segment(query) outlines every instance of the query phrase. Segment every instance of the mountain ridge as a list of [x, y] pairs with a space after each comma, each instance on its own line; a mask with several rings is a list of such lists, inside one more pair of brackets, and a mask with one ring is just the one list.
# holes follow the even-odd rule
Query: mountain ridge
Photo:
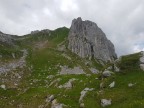
[[16, 37], [16, 41], [13, 43], [18, 47], [11, 47], [7, 46], [3, 47], [0, 47], [0, 107], [5, 108], [100, 108], [104, 107], [115, 108], [136, 108], [134, 107], [143, 108], [144, 106], [144, 95], [143, 91], [144, 87], [144, 76], [143, 78], [144, 73], [141, 67], [144, 63], [143, 59], [144, 57], [143, 52], [136, 53], [130, 55], [122, 56], [112, 62], [104, 62], [95, 58], [96, 59], [83, 58], [74, 53], [68, 49], [68, 41], [69, 29], [65, 28], [60, 28], [53, 31], [47, 32], [41, 32], [34, 34], [30, 34], [20, 37]]

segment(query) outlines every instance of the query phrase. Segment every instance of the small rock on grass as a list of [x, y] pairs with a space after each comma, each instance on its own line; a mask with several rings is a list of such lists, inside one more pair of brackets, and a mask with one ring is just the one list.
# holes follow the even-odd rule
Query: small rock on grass
[[63, 104], [58, 103], [56, 99], [55, 98], [52, 102], [51, 108], [63, 108]]
[[5, 90], [6, 90], [6, 87], [3, 83], [0, 87]]
[[80, 103], [80, 108], [84, 108], [85, 107], [84, 103]]
[[111, 88], [113, 88], [115, 85], [115, 81], [114, 81], [108, 86]]
[[52, 102], [54, 99], [55, 98], [54, 95], [52, 95], [46, 98], [46, 102]]
[[106, 70], [102, 73], [103, 77], [110, 77], [111, 76], [113, 72]]
[[132, 87], [137, 83], [132, 84], [134, 83], [130, 83], [129, 82], [128, 87]]
[[111, 105], [111, 99], [101, 99], [101, 106], [104, 107]]

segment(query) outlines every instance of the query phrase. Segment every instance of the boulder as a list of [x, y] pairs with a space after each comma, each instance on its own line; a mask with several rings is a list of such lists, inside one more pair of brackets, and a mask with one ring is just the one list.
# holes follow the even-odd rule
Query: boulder
[[3, 83], [0, 87], [5, 90], [6, 90], [6, 87]]
[[80, 103], [80, 108], [84, 108], [85, 107], [84, 103]]
[[79, 18], [73, 20], [72, 23], [68, 37], [69, 42], [68, 47], [72, 52], [78, 55], [83, 58], [89, 58], [89, 59], [93, 58], [107, 62], [108, 61], [112, 61], [117, 58], [117, 56], [115, 52], [114, 46], [110, 40], [108, 40], [104, 32], [98, 27], [96, 23], [86, 20], [87, 21], [82, 21], [82, 20], [79, 16]]
[[130, 83], [129, 82], [128, 87], [133, 87], [136, 83]]
[[88, 91], [93, 91], [95, 89], [93, 88], [84, 88], [86, 89], [82, 90], [80, 94], [82, 95], [80, 97], [79, 100], [80, 105], [83, 101], [83, 99]]
[[51, 108], [63, 108], [63, 104], [58, 103], [56, 99], [55, 99], [52, 101]]
[[120, 70], [114, 63], [114, 70], [115, 72], [119, 72]]
[[81, 95], [79, 99], [79, 103], [83, 102], [83, 98], [84, 98], [87, 92], [88, 91], [85, 90], [81, 91]]
[[111, 71], [106, 70], [102, 73], [103, 77], [110, 77], [112, 73]]
[[144, 71], [144, 64], [140, 64], [140, 68]]
[[71, 79], [66, 83], [63, 85], [61, 85], [57, 88], [64, 88], [71, 89], [73, 85], [72, 86], [73, 81], [75, 81], [77, 79], [73, 78]]
[[48, 96], [46, 99], [46, 102], [52, 102], [54, 99], [55, 98], [54, 95], [50, 95], [52, 96]]
[[115, 85], [115, 81], [114, 81], [108, 86], [111, 88], [113, 88]]
[[90, 71], [94, 74], [98, 74], [99, 72], [100, 71], [94, 68], [90, 68]]
[[101, 99], [101, 106], [103, 107], [107, 107], [105, 106], [111, 105], [111, 99], [107, 100], [109, 99]]
[[101, 82], [100, 85], [100, 89], [103, 89], [105, 87], [104, 82]]
[[112, 66], [110, 66], [106, 69], [108, 70], [112, 70]]

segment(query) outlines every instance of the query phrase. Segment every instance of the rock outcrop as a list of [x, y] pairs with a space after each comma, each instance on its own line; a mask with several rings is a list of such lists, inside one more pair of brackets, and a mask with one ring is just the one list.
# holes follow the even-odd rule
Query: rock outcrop
[[31, 31], [31, 33], [32, 35], [40, 33], [47, 34], [51, 35], [50, 34], [50, 30], [49, 29], [45, 29], [43, 30], [39, 30]]
[[13, 46], [14, 44], [14, 39], [15, 41], [14, 36], [6, 34], [5, 34], [0, 31], [0, 45], [6, 45]]
[[23, 53], [23, 56], [18, 60], [13, 61], [6, 63], [0, 63], [0, 74], [3, 73], [9, 72], [18, 68], [22, 68], [21, 69], [25, 67], [26, 65], [26, 60], [25, 60], [28, 54], [27, 50], [25, 49], [20, 51], [24, 52]]
[[69, 49], [74, 53], [78, 55], [83, 58], [93, 58], [102, 60], [107, 62], [108, 61], [113, 61], [117, 56], [115, 52], [114, 46], [111, 42], [111, 41], [106, 38], [106, 36], [102, 30], [98, 27], [96, 23], [86, 20], [87, 21], [82, 21], [82, 20], [79, 16], [79, 18], [73, 20], [71, 25], [69, 34], [68, 39], [69, 40], [68, 49]]

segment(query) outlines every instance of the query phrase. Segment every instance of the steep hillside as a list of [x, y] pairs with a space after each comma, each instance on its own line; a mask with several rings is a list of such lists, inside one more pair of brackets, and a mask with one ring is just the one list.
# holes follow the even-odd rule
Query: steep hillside
[[[89, 82], [87, 75], [83, 74], [84, 75], [62, 75], [59, 73], [62, 67], [63, 68], [68, 70], [68, 71], [72, 69], [70, 68], [79, 67], [75, 69], [78, 73], [80, 69], [81, 70], [85, 71], [87, 73], [91, 73], [89, 69], [87, 68], [91, 66], [87, 66], [85, 65], [89, 65], [87, 60], [84, 60], [67, 50], [65, 46], [67, 44], [65, 39], [68, 35], [68, 29], [66, 28], [61, 28], [54, 31], [51, 31], [50, 37], [49, 34], [44, 34], [40, 32], [34, 35], [32, 34], [22, 37], [21, 37], [16, 41], [20, 41], [19, 43], [21, 50], [23, 49], [27, 49], [28, 53], [26, 60], [27, 61], [25, 69], [17, 67], [16, 69], [12, 69], [11, 72], [1, 74], [1, 85], [5, 85], [6, 86], [6, 90], [1, 89], [1, 105], [4, 107], [15, 107], [18, 105], [22, 104], [24, 107], [33, 107], [37, 106], [41, 104], [45, 104], [45, 96], [54, 94], [53, 95], [57, 96], [60, 92], [64, 90], [64, 88], [58, 89], [60, 88], [54, 87], [55, 83], [57, 83], [61, 85], [67, 82], [69, 79], [76, 78], [77, 80], [75, 84], [76, 89], [68, 91], [70, 95], [69, 101], [73, 101], [72, 96], [73, 98], [73, 91], [78, 99], [79, 97], [80, 96], [76, 94], [79, 94], [82, 89], [84, 88], [84, 84], [81, 88], [79, 85], [78, 80], [84, 80], [84, 82]], [[32, 95], [37, 95], [40, 94], [41, 99], [37, 99], [30, 96]], [[30, 94], [25, 91], [33, 89], [34, 94]], [[64, 92], [57, 98], [60, 98], [59, 100], [63, 99], [63, 95], [66, 93]], [[75, 106], [80, 106], [74, 102], [73, 102], [69, 102]], [[27, 99], [31, 99], [35, 99], [29, 103]], [[13, 99], [17, 102], [15, 103], [10, 104]], [[96, 64], [101, 68], [102, 66], [96, 63], [94, 64]], [[57, 79], [61, 79], [61, 81], [57, 82]], [[28, 95], [25, 99], [23, 95]], [[27, 102], [31, 105], [23, 105], [27, 103]], [[52, 79], [47, 78], [51, 75]], [[41, 44], [45, 44], [41, 46], [36, 46]], [[61, 102], [65, 103], [65, 99]], [[40, 90], [41, 88], [41, 94], [39, 90]], [[17, 94], [22, 94], [20, 95]], [[9, 104], [6, 103], [8, 102]]]
[[49, 44], [50, 46], [50, 43], [53, 43], [53, 46], [55, 46], [65, 40], [68, 34], [69, 30], [68, 28], [64, 27], [60, 28], [59, 28], [53, 31], [51, 30], [44, 30], [36, 32], [33, 32], [30, 34], [20, 37], [19, 38], [18, 40], [20, 41], [22, 47], [27, 45], [28, 46], [33, 45], [34, 47], [36, 43], [37, 44], [39, 42], [43, 43], [45, 41], [50, 41]]
[[110, 108], [144, 108], [144, 82], [144, 76], [143, 78], [144, 72], [140, 68], [140, 59], [143, 55], [143, 52], [139, 53], [123, 56], [111, 63], [107, 63], [100, 61], [96, 59], [82, 58], [75, 54], [71, 52], [68, 48], [68, 44], [67, 37], [70, 30], [64, 27], [63, 28], [59, 28], [53, 31], [49, 30], [34, 32], [30, 34], [20, 37], [16, 38], [15, 44], [17, 47], [9, 49], [9, 47], [5, 47], [6, 55], [10, 55], [9, 57], [5, 56], [4, 51], [0, 50], [0, 53], [4, 54], [0, 58], [0, 105], [1, 108], [80, 108], [100, 108], [104, 106]]

